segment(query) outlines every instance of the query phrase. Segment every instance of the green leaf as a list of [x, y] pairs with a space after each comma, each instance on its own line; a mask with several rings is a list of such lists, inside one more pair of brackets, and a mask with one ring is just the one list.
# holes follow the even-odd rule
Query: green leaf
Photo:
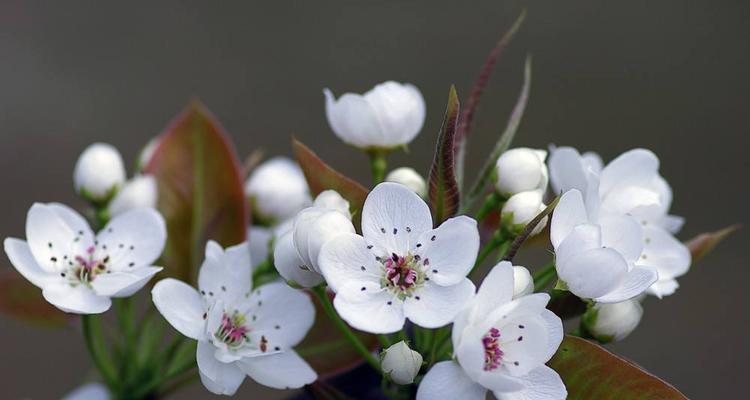
[[519, 96], [504, 131], [496, 143], [490, 155], [485, 162], [477, 178], [468, 193], [465, 208], [470, 207], [477, 197], [481, 195], [494, 172], [496, 163], [498, 159], [510, 146], [514, 138], [523, 117], [529, 96], [532, 73], [532, 60], [531, 56], [527, 56], [524, 69], [524, 82]]
[[445, 116], [439, 134], [433, 161], [429, 177], [429, 196], [433, 219], [433, 223], [437, 226], [445, 220], [453, 216], [458, 212], [460, 197], [458, 185], [455, 174], [455, 138], [458, 116], [460, 107], [455, 87], [451, 85]]
[[644, 370], [635, 364], [612, 353], [600, 346], [584, 339], [571, 336], [566, 336], [554, 357], [547, 364], [561, 375], [568, 392], [568, 400], [587, 400], [591, 399], [604, 400], [686, 400], [687, 398], [672, 386]]
[[29, 282], [13, 269], [0, 272], [0, 312], [21, 321], [29, 323], [36, 326], [47, 327], [60, 327], [65, 325], [68, 320], [72, 319], [72, 315], [64, 313], [53, 306], [43, 298], [41, 290]]
[[698, 235], [694, 238], [686, 242], [685, 244], [690, 251], [692, 258], [692, 262], [694, 263], [708, 254], [722, 241], [742, 227], [739, 223], [731, 226], [724, 228], [714, 232], [704, 233]]
[[520, 28], [526, 16], [526, 10], [524, 9], [507, 32], [501, 38], [489, 54], [485, 62], [481, 68], [479, 75], [465, 101], [465, 106], [460, 116], [456, 136], [456, 141], [458, 150], [457, 155], [457, 159], [456, 172], [459, 184], [463, 177], [463, 170], [466, 144], [469, 133], [470, 133], [475, 113], [481, 99], [483, 93], [488, 83], [496, 63], [499, 58]]
[[159, 189], [158, 208], [167, 221], [168, 241], [163, 257], [166, 274], [192, 283], [203, 259], [205, 243], [209, 240], [214, 240], [225, 246], [241, 243], [246, 239], [246, 229], [249, 219], [242, 184], [240, 164], [230, 139], [210, 112], [199, 101], [193, 101], [168, 127], [160, 136], [159, 144], [144, 171], [157, 177]]
[[361, 216], [361, 211], [368, 193], [367, 189], [359, 183], [335, 170], [318, 157], [310, 148], [296, 139], [293, 139], [292, 144], [294, 155], [301, 168], [303, 171], [313, 196], [317, 196], [321, 192], [327, 190], [335, 190], [349, 202], [354, 221], [355, 226], [359, 226], [359, 220]]

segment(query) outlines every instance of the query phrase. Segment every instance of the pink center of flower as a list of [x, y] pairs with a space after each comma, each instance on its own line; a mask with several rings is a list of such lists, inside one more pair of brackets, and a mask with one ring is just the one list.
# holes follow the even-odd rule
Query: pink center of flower
[[491, 371], [497, 369], [500, 365], [504, 354], [502, 350], [500, 349], [498, 341], [501, 335], [498, 329], [493, 327], [489, 331], [483, 338], [482, 342], [485, 349], [485, 358], [484, 371]]
[[76, 255], [74, 258], [75, 263], [70, 263], [71, 267], [69, 273], [63, 272], [62, 276], [75, 281], [79, 281], [85, 284], [92, 282], [98, 273], [102, 273], [107, 269], [106, 265], [110, 257], [106, 257], [102, 260], [95, 259], [94, 254], [96, 250], [95, 246], [91, 246], [86, 249], [86, 256]]
[[246, 334], [251, 330], [248, 327], [244, 325], [244, 318], [238, 315], [230, 316], [225, 313], [222, 318], [222, 322], [216, 334], [217, 338], [230, 346], [235, 346], [240, 344], [247, 340]]
[[416, 270], [410, 267], [411, 264], [407, 258], [393, 254], [392, 257], [387, 259], [384, 264], [387, 281], [400, 290], [405, 291], [413, 287], [417, 280], [418, 275]]

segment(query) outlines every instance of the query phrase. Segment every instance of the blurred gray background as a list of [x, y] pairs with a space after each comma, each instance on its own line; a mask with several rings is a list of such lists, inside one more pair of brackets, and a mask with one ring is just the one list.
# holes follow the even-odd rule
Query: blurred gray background
[[[289, 154], [292, 132], [335, 166], [366, 183], [369, 179], [366, 157], [339, 143], [326, 125], [321, 89], [362, 92], [382, 80], [410, 81], [420, 87], [428, 104], [427, 123], [408, 153], [391, 157], [393, 167], [407, 163], [427, 172], [450, 83], [466, 95], [488, 51], [524, 6], [530, 15], [516, 39], [499, 63], [478, 114], [469, 152], [468, 171], [476, 170], [501, 130], [520, 89], [524, 56], [534, 54], [534, 76], [529, 107], [515, 145], [545, 147], [551, 143], [599, 151], [607, 160], [632, 147], [649, 147], [662, 157], [662, 171], [675, 188], [674, 213], [688, 217], [682, 238], [748, 219], [747, 95], [750, 90], [750, 27], [747, 1], [505, 1], [445, 2], [429, 1], [183, 2], [0, 2], [0, 174], [3, 190], [0, 236], [23, 236], [26, 211], [33, 201], [59, 201], [80, 206], [72, 190], [72, 169], [79, 152], [94, 140], [115, 144], [132, 161], [139, 149], [196, 95], [220, 118], [243, 156], [260, 147], [269, 155]], [[683, 278], [678, 293], [661, 301], [649, 300], [640, 329], [613, 349], [675, 385], [691, 398], [738, 398], [747, 391], [750, 326], [746, 285], [750, 274], [744, 251], [748, 236], [742, 231]], [[2, 398], [54, 399], [78, 384], [91, 370], [77, 327], [56, 331], [39, 330], [0, 316]], [[280, 398], [280, 392], [262, 390], [248, 379], [240, 392], [263, 398]], [[181, 392], [181, 398], [210, 398], [203, 389]]]

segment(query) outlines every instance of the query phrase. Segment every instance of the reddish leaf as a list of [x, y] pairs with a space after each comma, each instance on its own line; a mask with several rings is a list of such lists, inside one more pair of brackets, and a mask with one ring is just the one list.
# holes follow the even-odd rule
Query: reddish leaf
[[170, 124], [160, 137], [158, 146], [144, 171], [157, 176], [159, 189], [158, 208], [167, 221], [168, 241], [163, 257], [166, 274], [189, 282], [193, 280], [203, 259], [205, 243], [210, 239], [215, 240], [223, 246], [233, 245], [246, 240], [246, 228], [249, 221], [246, 202], [243, 192], [240, 165], [231, 141], [213, 116], [201, 103], [194, 101]]
[[335, 190], [349, 202], [353, 217], [355, 226], [359, 226], [359, 220], [361, 216], [361, 211], [368, 193], [367, 189], [357, 182], [349, 178], [332, 168], [316, 155], [309, 147], [294, 138], [292, 144], [295, 157], [303, 171], [311, 191], [314, 196], [325, 190]]
[[434, 225], [438, 225], [445, 220], [453, 216], [458, 212], [460, 195], [455, 173], [455, 138], [458, 114], [460, 107], [455, 87], [451, 86], [449, 93], [448, 103], [441, 129], [439, 133], [436, 149], [429, 177], [429, 196]]
[[14, 270], [5, 270], [0, 273], [0, 312], [25, 322], [40, 326], [57, 327], [64, 325], [72, 316], [61, 311], [50, 304], [43, 298], [41, 290], [29, 282]]
[[567, 388], [569, 400], [583, 399], [612, 400], [686, 400], [687, 398], [672, 386], [642, 369], [637, 365], [606, 350], [602, 347], [587, 340], [571, 336], [566, 336], [554, 357], [549, 361], [548, 365], [560, 374]]
[[722, 241], [733, 233], [741, 228], [741, 224], [737, 224], [730, 226], [714, 232], [704, 233], [700, 234], [684, 244], [689, 248], [692, 258], [692, 262], [694, 263], [708, 254]]

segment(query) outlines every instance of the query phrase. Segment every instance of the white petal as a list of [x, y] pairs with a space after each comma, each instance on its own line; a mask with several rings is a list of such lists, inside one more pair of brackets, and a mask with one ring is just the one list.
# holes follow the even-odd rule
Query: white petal
[[679, 288], [679, 284], [676, 279], [659, 279], [648, 289], [648, 293], [660, 298], [671, 295]]
[[262, 333], [269, 337], [271, 341], [279, 343], [288, 348], [296, 345], [303, 339], [312, 326], [315, 318], [315, 309], [309, 295], [303, 291], [294, 289], [281, 282], [273, 282], [255, 289], [249, 299], [252, 306], [253, 313], [257, 318], [252, 325], [254, 332]]
[[385, 146], [386, 139], [374, 110], [361, 95], [349, 93], [343, 94], [337, 101], [329, 89], [325, 89], [324, 93], [326, 100], [326, 114], [329, 124], [334, 132], [342, 141], [353, 146], [363, 148], [374, 146]]
[[584, 193], [587, 188], [587, 175], [584, 169], [583, 161], [580, 155], [576, 149], [569, 147], [561, 147], [551, 151], [548, 162], [551, 182], [555, 194], [560, 194], [568, 191], [572, 189], [576, 189]]
[[610, 215], [601, 218], [599, 222], [601, 229], [601, 238], [602, 246], [615, 249], [628, 261], [633, 262], [638, 259], [643, 250], [644, 240], [642, 229], [640, 225], [634, 218], [627, 216], [614, 216]]
[[151, 265], [162, 253], [166, 240], [166, 227], [164, 219], [156, 210], [148, 208], [140, 208], [123, 213], [113, 219], [98, 233], [99, 251], [105, 255], [109, 255], [111, 262], [108, 264], [111, 270], [120, 271], [138, 267]]
[[204, 336], [206, 323], [203, 318], [205, 310], [204, 302], [200, 295], [194, 288], [183, 282], [172, 278], [160, 280], [152, 290], [152, 299], [156, 307], [168, 322], [177, 330], [184, 335], [192, 339], [199, 340]]
[[273, 239], [273, 231], [269, 228], [257, 226], [250, 226], [247, 231], [249, 246], [249, 250], [253, 269], [260, 264], [268, 260], [269, 252], [269, 246]]
[[200, 269], [198, 282], [202, 294], [209, 300], [219, 298], [223, 299], [225, 303], [232, 304], [241, 300], [249, 293], [252, 287], [252, 277], [249, 247], [246, 242], [222, 250], [220, 245], [210, 240], [206, 246], [206, 257]]
[[217, 360], [214, 356], [214, 346], [205, 341], [199, 341], [196, 357], [200, 372], [201, 381], [208, 390], [215, 394], [230, 395], [234, 395], [245, 378], [245, 374], [236, 363], [223, 363]]
[[340, 287], [334, 300], [334, 305], [340, 316], [354, 328], [370, 333], [381, 334], [391, 333], [401, 330], [405, 321], [403, 309], [403, 302], [388, 292], [381, 289], [379, 283], [370, 283], [362, 284], [355, 282]]
[[421, 382], [418, 388], [416, 400], [452, 400], [456, 399], [473, 400], [484, 400], [486, 395], [486, 389], [471, 380], [457, 363], [453, 361], [444, 361], [436, 364], [430, 369]]
[[111, 305], [111, 300], [107, 297], [99, 296], [91, 289], [83, 285], [71, 286], [66, 280], [60, 279], [59, 281], [47, 283], [44, 288], [42, 293], [45, 299], [52, 304], [63, 311], [71, 313], [82, 314], [99, 314], [108, 310]]
[[506, 374], [500, 369], [489, 371], [484, 371], [485, 359], [485, 349], [483, 345], [483, 336], [488, 332], [484, 330], [480, 331], [475, 330], [466, 337], [455, 351], [461, 366], [470, 379], [476, 382], [484, 388], [492, 390], [500, 389], [503, 390], [517, 390], [523, 388], [514, 377]]
[[512, 392], [504, 392], [494, 391], [493, 393], [498, 400], [564, 400], [567, 396], [567, 392], [565, 386], [560, 377], [554, 370], [544, 365], [542, 365], [533, 370], [528, 374], [519, 378], [523, 383], [524, 389]]
[[64, 208], [36, 203], [28, 211], [26, 223], [26, 232], [27, 242], [32, 254], [41, 268], [51, 273], [61, 270], [64, 256], [73, 257], [85, 254], [85, 249], [94, 244], [88, 228], [81, 228], [82, 235], [74, 227], [68, 224], [68, 218], [72, 219], [68, 213], [62, 214]]
[[649, 188], [631, 185], [632, 186], [617, 186], [610, 189], [602, 198], [602, 207], [610, 212], [618, 214], [638, 214], [649, 215], [653, 218], [663, 214], [661, 210], [661, 201], [658, 193]]
[[553, 213], [551, 225], [550, 238], [555, 250], [577, 225], [583, 224], [588, 222], [588, 218], [581, 193], [577, 190], [570, 190], [562, 195]]
[[493, 268], [484, 279], [481, 284], [474, 300], [475, 308], [474, 314], [482, 319], [499, 307], [511, 301], [513, 296], [514, 284], [513, 265], [507, 261], [502, 261]]
[[31, 253], [31, 250], [26, 242], [15, 238], [6, 238], [4, 242], [4, 249], [11, 263], [21, 275], [37, 287], [43, 288], [46, 283], [54, 276], [47, 271], [41, 268]]
[[631, 271], [626, 274], [616, 289], [598, 297], [592, 297], [596, 302], [605, 303], [614, 303], [624, 301], [635, 297], [644, 292], [657, 280], [658, 276], [656, 272], [649, 269], [635, 266]]
[[421, 130], [425, 117], [425, 103], [420, 91], [414, 86], [410, 84], [401, 84], [393, 81], [389, 81], [377, 85], [362, 96], [374, 112], [385, 139], [382, 145], [386, 147], [392, 147], [409, 143]]
[[[413, 245], [414, 253], [419, 254], [423, 260], [429, 260], [430, 280], [439, 285], [453, 285], [463, 280], [472, 268], [476, 260], [480, 242], [476, 220], [465, 216], [460, 216], [447, 220], [436, 229], [423, 233], [419, 238], [417, 243]], [[440, 271], [435, 274], [435, 270]]]
[[364, 237], [351, 233], [344, 233], [330, 240], [323, 246], [319, 256], [318, 263], [329, 287], [335, 292], [343, 285], [353, 281], [371, 282], [376, 283], [380, 281], [382, 267], [375, 259], [373, 253], [367, 247]]
[[465, 278], [459, 283], [451, 286], [442, 286], [428, 282], [422, 287], [416, 290], [413, 296], [406, 299], [404, 303], [404, 313], [407, 318], [418, 325], [427, 328], [437, 328], [446, 325], [452, 321], [455, 317], [464, 307], [473, 296], [475, 289], [474, 285], [469, 279]]
[[144, 267], [140, 268], [136, 268], [130, 271], [117, 271], [109, 273], [100, 274], [96, 276], [92, 283], [92, 287], [98, 295], [110, 297], [129, 297], [142, 288], [152, 277], [164, 268], [159, 267]]
[[385, 182], [376, 186], [369, 194], [365, 202], [362, 213], [362, 227], [363, 235], [367, 243], [385, 251], [387, 256], [393, 253], [404, 255], [414, 245], [421, 234], [432, 229], [432, 220], [429, 208], [425, 202], [416, 194], [402, 185], [390, 182]]
[[291, 231], [285, 233], [276, 240], [274, 251], [274, 265], [281, 276], [287, 281], [303, 287], [313, 287], [323, 282], [323, 276], [309, 269], [300, 258], [294, 246], [293, 235]]
[[600, 248], [602, 247], [601, 232], [601, 227], [597, 225], [586, 224], [576, 226], [560, 245], [556, 249], [555, 253], [556, 259], [556, 265], [559, 274], [566, 267], [575, 263], [568, 262], [585, 251]]
[[616, 186], [627, 186], [631, 185], [644, 186], [649, 185], [658, 175], [659, 161], [655, 154], [648, 150], [644, 149], [634, 149], [622, 154], [612, 161], [602, 170], [601, 179], [600, 193], [606, 193]]
[[562, 322], [560, 318], [550, 310], [546, 309], [542, 311], [541, 316], [544, 320], [546, 325], [548, 336], [546, 353], [543, 358], [546, 363], [557, 351], [564, 337], [564, 332]]
[[643, 228], [645, 245], [640, 259], [636, 265], [653, 267], [658, 272], [660, 281], [663, 279], [672, 279], [684, 275], [689, 269], [691, 261], [691, 255], [689, 249], [682, 243], [666, 231], [656, 226], [648, 225]]
[[628, 265], [620, 253], [613, 249], [601, 248], [584, 251], [578, 255], [565, 260], [564, 264], [560, 264], [557, 269], [559, 277], [566, 283], [571, 292], [582, 298], [596, 298], [606, 295], [619, 287], [628, 270]]
[[259, 383], [266, 386], [277, 389], [296, 389], [313, 382], [317, 379], [317, 375], [307, 362], [303, 359], [295, 352], [291, 350], [287, 350], [282, 352], [265, 356], [252, 357], [243, 359], [238, 364], [242, 370], [254, 380]]
[[109, 400], [111, 396], [106, 386], [100, 383], [90, 383], [81, 386], [66, 395], [62, 400]]

